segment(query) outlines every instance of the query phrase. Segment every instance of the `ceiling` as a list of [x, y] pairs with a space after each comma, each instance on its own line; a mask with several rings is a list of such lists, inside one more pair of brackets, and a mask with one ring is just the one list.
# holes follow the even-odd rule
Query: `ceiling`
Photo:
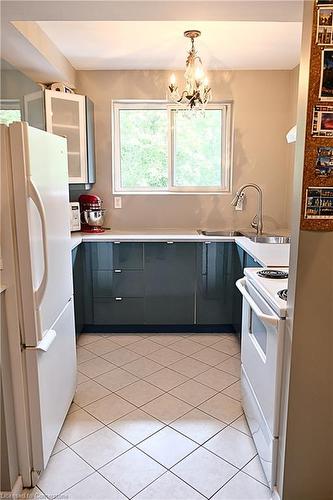
[[189, 47], [189, 41], [182, 36], [185, 29], [200, 29], [203, 35], [195, 42], [206, 69], [292, 69], [299, 63], [302, 22], [278, 22], [230, 21], [100, 21], [43, 21], [38, 23], [40, 27], [76, 70], [165, 69], [184, 69], [186, 53]]

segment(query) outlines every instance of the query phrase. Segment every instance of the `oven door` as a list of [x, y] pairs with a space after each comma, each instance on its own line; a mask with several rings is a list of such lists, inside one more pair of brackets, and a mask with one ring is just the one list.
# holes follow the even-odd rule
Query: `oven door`
[[250, 282], [244, 277], [236, 283], [243, 296], [242, 342], [241, 359], [243, 370], [259, 405], [262, 414], [273, 437], [277, 437], [279, 428], [280, 399], [283, 341], [285, 324], [285, 320], [279, 318]]

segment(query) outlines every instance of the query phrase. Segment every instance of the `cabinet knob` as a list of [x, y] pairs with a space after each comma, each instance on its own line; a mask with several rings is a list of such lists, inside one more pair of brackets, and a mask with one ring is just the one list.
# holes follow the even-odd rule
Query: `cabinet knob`
[[121, 301], [124, 299], [121, 297], [116, 297], [115, 300], [117, 301]]
[[120, 273], [123, 271], [120, 269], [115, 269], [114, 272], [116, 273]]

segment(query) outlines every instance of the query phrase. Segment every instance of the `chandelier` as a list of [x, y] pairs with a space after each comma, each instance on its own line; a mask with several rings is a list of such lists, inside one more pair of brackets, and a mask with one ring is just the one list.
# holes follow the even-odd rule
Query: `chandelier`
[[207, 105], [212, 98], [211, 89], [208, 84], [208, 80], [204, 72], [201, 58], [198, 55], [194, 45], [194, 40], [201, 35], [201, 32], [197, 30], [184, 31], [184, 36], [191, 39], [191, 48], [186, 59], [185, 84], [183, 92], [180, 95], [176, 80], [175, 74], [171, 74], [169, 86], [168, 99], [184, 108], [193, 110], [194, 109], [204, 110]]

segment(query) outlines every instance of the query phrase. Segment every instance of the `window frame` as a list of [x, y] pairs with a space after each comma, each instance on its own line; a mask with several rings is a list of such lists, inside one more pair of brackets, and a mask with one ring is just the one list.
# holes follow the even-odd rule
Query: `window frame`
[[[233, 148], [233, 101], [229, 100], [212, 102], [208, 104], [206, 109], [222, 110], [222, 124], [225, 128], [224, 134], [221, 131], [221, 186], [216, 187], [212, 186], [175, 186], [174, 181], [175, 177], [174, 173], [174, 150], [175, 146], [174, 135], [174, 125], [175, 111], [183, 109], [174, 104], [164, 100], [112, 100], [112, 119], [112, 193], [118, 195], [167, 194], [230, 194], [232, 189], [232, 170]], [[165, 189], [148, 187], [146, 188], [121, 188], [120, 137], [120, 110], [136, 110], [165, 109], [167, 113], [168, 133], [167, 141], [168, 167], [168, 185]]]

